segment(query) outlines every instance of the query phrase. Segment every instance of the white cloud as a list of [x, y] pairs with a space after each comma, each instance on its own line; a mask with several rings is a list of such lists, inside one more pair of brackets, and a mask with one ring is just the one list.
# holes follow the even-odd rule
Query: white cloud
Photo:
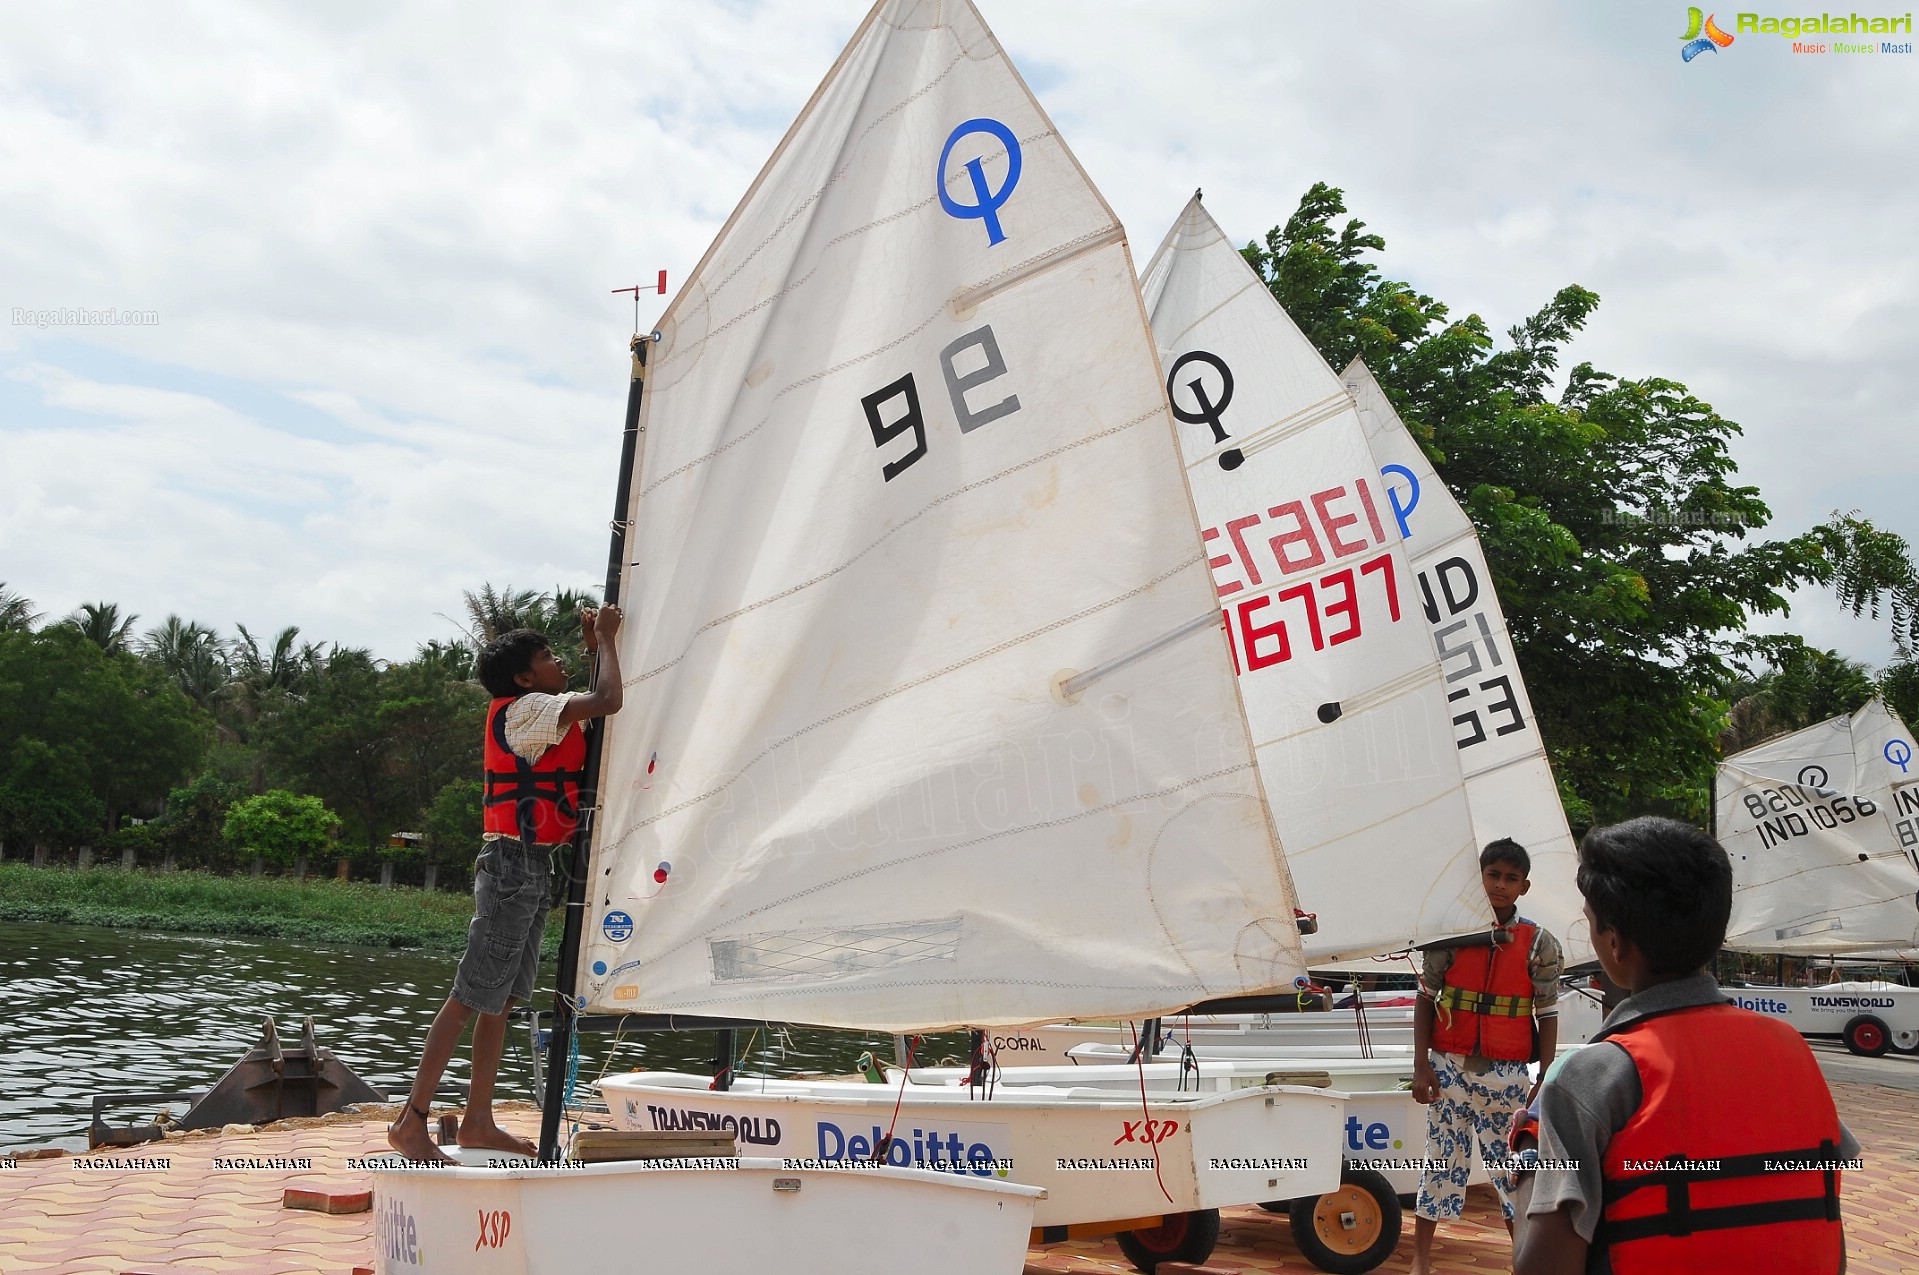
[[[0, 366], [10, 370], [0, 456], [14, 500], [0, 514], [0, 576], [54, 614], [101, 596], [157, 619], [167, 610], [406, 652], [482, 581], [543, 586], [596, 581], [603, 567], [631, 302], [608, 291], [667, 269], [679, 284], [862, 16], [853, 4], [763, 4], [96, 7], [85, 12], [16, 5], [0, 17], [0, 157], [11, 195], [0, 217], [0, 306], [156, 309], [157, 327], [0, 329]], [[1681, 63], [1679, 8], [1531, 4], [1524, 1], [1151, 5], [1142, 0], [988, 1], [985, 14], [1145, 253], [1195, 186], [1235, 237], [1260, 236], [1319, 178], [1346, 188], [1351, 209], [1389, 241], [1382, 268], [1503, 330], [1574, 281], [1605, 299], [1569, 360], [1682, 380], [1746, 430], [1735, 453], [1788, 534], [1853, 506], [1918, 542], [1919, 410], [1902, 382], [1919, 334], [1910, 216], [1919, 180], [1902, 161], [1919, 108], [1919, 57], [1796, 57], [1775, 37], [1741, 36], [1725, 52]], [[1882, 633], [1807, 595], [1789, 627], [1875, 661], [1888, 653]]]

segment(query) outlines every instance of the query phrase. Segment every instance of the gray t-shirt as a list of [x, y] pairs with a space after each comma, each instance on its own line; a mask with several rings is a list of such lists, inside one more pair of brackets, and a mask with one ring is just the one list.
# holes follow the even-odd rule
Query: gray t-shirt
[[[1591, 1243], [1601, 1217], [1603, 1197], [1603, 1165], [1606, 1148], [1640, 1106], [1643, 1096], [1636, 1065], [1621, 1046], [1601, 1040], [1567, 1056], [1539, 1095], [1539, 1154], [1542, 1160], [1577, 1163], [1578, 1169], [1544, 1169], [1534, 1174], [1527, 1216], [1546, 1215], [1565, 1205], [1576, 1233]], [[1620, 1003], [1605, 1020], [1601, 1031], [1609, 1032], [1655, 1013], [1728, 1002], [1711, 975], [1703, 973], [1655, 986]], [[1611, 1264], [1604, 1249], [1589, 1250], [1587, 1275], [1611, 1275]], [[1840, 1157], [1851, 1160], [1859, 1156], [1859, 1144], [1842, 1122]]]

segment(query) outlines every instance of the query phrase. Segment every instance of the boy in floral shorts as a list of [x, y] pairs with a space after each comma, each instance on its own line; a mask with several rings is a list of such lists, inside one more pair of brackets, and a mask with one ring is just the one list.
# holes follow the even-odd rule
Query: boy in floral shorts
[[1437, 1220], [1461, 1218], [1475, 1144], [1492, 1177], [1510, 1233], [1513, 1217], [1507, 1136], [1513, 1113], [1530, 1102], [1536, 1088], [1527, 1071], [1530, 1059], [1550, 1067], [1556, 1047], [1558, 979], [1564, 962], [1555, 936], [1517, 913], [1517, 901], [1529, 888], [1530, 857], [1519, 843], [1504, 838], [1487, 845], [1480, 856], [1482, 881], [1497, 924], [1486, 941], [1426, 950], [1414, 1020], [1414, 1097], [1429, 1108], [1425, 1160], [1415, 1211], [1413, 1274], [1427, 1275]]

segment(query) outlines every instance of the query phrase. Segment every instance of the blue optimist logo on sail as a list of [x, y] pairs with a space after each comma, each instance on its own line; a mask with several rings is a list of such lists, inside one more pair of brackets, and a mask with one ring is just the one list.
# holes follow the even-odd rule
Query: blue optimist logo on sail
[[884, 1126], [870, 1123], [860, 1127], [845, 1127], [825, 1119], [817, 1121], [817, 1157], [823, 1161], [873, 1162], [875, 1146], [885, 1145], [885, 1162], [888, 1166], [917, 1168], [987, 1177], [1005, 1177], [1011, 1171], [1010, 1134], [1007, 1125], [949, 1122], [926, 1126], [896, 1126], [889, 1144]]
[[[1005, 124], [989, 118], [976, 118], [962, 123], [948, 137], [940, 155], [936, 177], [936, 188], [942, 208], [953, 218], [984, 220], [990, 246], [999, 244], [1007, 238], [998, 217], [998, 211], [1010, 198], [1021, 177], [1022, 155], [1017, 137]], [[1007, 162], [1005, 181], [997, 190], [992, 188], [984, 169], [985, 160], [997, 156], [983, 155], [965, 161], [964, 168], [968, 175], [975, 203], [960, 203], [949, 191], [948, 163], [958, 143], [982, 133], [1002, 143]]]

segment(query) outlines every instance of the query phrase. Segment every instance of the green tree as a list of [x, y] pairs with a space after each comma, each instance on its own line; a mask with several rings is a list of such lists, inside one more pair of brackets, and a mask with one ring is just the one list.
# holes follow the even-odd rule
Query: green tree
[[1571, 285], [1511, 332], [1499, 350], [1478, 315], [1455, 319], [1444, 304], [1382, 274], [1364, 255], [1385, 245], [1356, 219], [1333, 225], [1346, 211], [1340, 191], [1320, 183], [1309, 190], [1292, 217], [1244, 255], [1333, 367], [1363, 357], [1478, 529], [1540, 724], [1563, 786], [1598, 820], [1658, 810], [1704, 819], [1725, 704], [1717, 695], [1752, 663], [1798, 643], [1747, 634], [1749, 616], [1784, 614], [1792, 588], [1826, 583], [1854, 613], [1889, 605], [1896, 624], [1913, 625], [1919, 591], [1905, 543], [1851, 514], [1788, 541], [1758, 539], [1771, 515], [1755, 488], [1738, 485], [1729, 445], [1740, 430], [1675, 381], [1654, 377], [1631, 381], [1579, 364], [1553, 396], [1561, 348], [1584, 327], [1600, 299]]
[[309, 857], [326, 852], [338, 830], [339, 822], [320, 799], [277, 789], [236, 802], [227, 812], [223, 827], [224, 838], [236, 851], [283, 868], [292, 866], [297, 876], [305, 877]]
[[131, 614], [121, 617], [117, 603], [103, 602], [83, 604], [60, 623], [78, 631], [108, 654], [116, 654], [129, 650], [133, 627], [139, 616]]
[[1750, 748], [1769, 738], [1856, 711], [1875, 695], [1876, 689], [1868, 667], [1831, 651], [1792, 645], [1778, 652], [1771, 667], [1755, 677], [1738, 679], [1724, 695], [1731, 704], [1721, 749], [1727, 755]]
[[203, 708], [212, 708], [229, 681], [230, 671], [225, 644], [212, 628], [170, 614], [162, 624], [148, 631], [141, 644], [141, 655], [165, 672], [179, 689]]
[[33, 609], [33, 603], [28, 599], [8, 589], [5, 582], [0, 582], [0, 632], [11, 631], [31, 631], [41, 618], [41, 614]]
[[367, 651], [335, 647], [303, 695], [287, 697], [265, 735], [269, 751], [280, 768], [342, 815], [349, 836], [367, 858], [375, 857], [390, 836], [423, 804], [399, 747], [397, 724], [383, 711], [382, 672]]
[[482, 784], [478, 780], [463, 778], [450, 781], [437, 794], [423, 821], [427, 859], [427, 889], [436, 887], [438, 870], [443, 867], [463, 870], [477, 852], [483, 832]]
[[1899, 658], [1882, 672], [1877, 681], [1877, 690], [1893, 713], [1911, 728], [1915, 722], [1919, 722], [1919, 662], [1910, 650], [1902, 650]]
[[[72, 813], [83, 807], [96, 813], [92, 834], [103, 837], [117, 828], [121, 814], [158, 814], [168, 790], [197, 768], [209, 731], [206, 717], [157, 670], [128, 654], [110, 654], [73, 626], [55, 625], [37, 632], [0, 632], [0, 773], [7, 774], [15, 808], [43, 811], [38, 818], [51, 845], [88, 844], [93, 838], [73, 831]], [[81, 774], [92, 805], [73, 795]], [[46, 813], [57, 808], [68, 813], [57, 819]]]
[[326, 658], [314, 643], [300, 643], [297, 626], [283, 627], [265, 650], [244, 625], [235, 625], [239, 635], [230, 648], [230, 678], [218, 705], [223, 738], [233, 747], [223, 751], [222, 764], [230, 769], [244, 769], [250, 792], [265, 792], [272, 753], [267, 738], [282, 709], [309, 690], [319, 675]]
[[227, 814], [232, 805], [249, 794], [242, 785], [209, 770], [185, 786], [168, 792], [165, 816], [157, 827], [159, 839], [169, 867], [176, 864], [225, 871], [235, 866], [224, 833]]

